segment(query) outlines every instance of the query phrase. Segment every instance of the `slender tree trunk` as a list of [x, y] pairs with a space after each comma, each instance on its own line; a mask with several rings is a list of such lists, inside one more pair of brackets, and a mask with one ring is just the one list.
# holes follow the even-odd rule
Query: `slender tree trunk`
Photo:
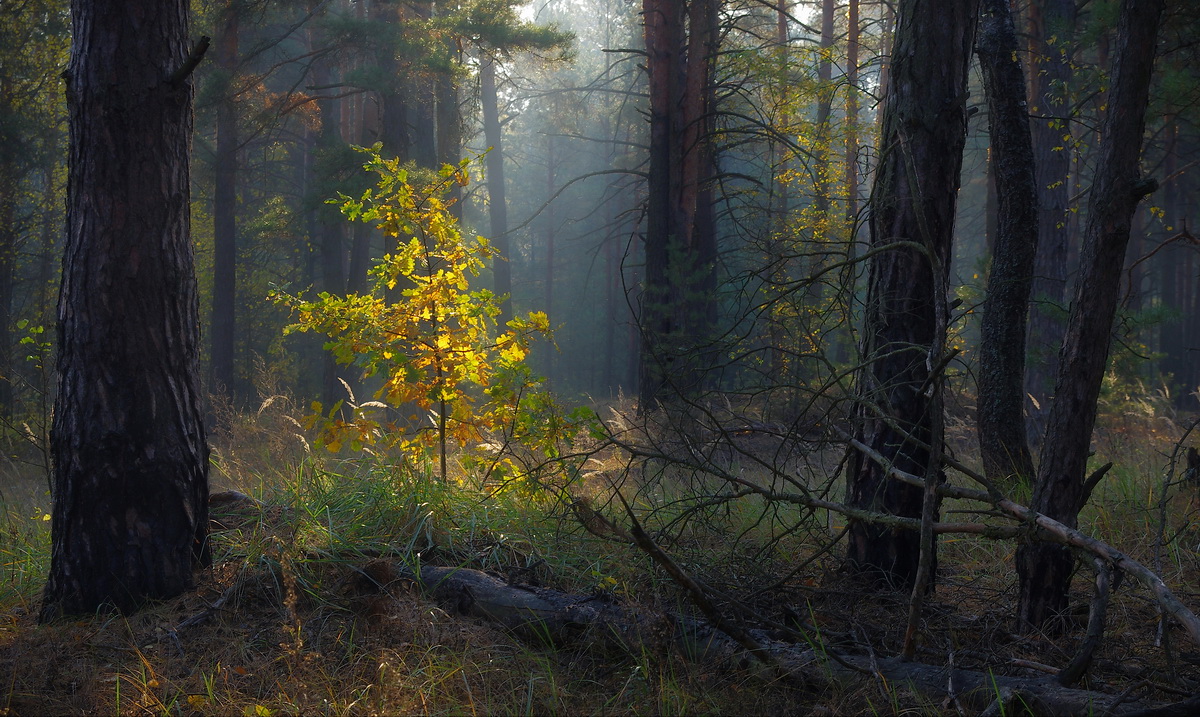
[[1038, 224], [1034, 157], [1029, 126], [1024, 72], [1018, 59], [1015, 26], [1006, 0], [984, 0], [978, 47], [988, 105], [991, 146], [989, 167], [994, 177], [999, 207], [998, 227], [981, 328], [981, 344], [978, 373], [978, 411], [977, 428], [985, 474], [992, 481], [1006, 483], [1015, 478], [1030, 482], [1035, 471], [1027, 442], [1023, 412], [1025, 361], [1026, 319], [1038, 239]]
[[[553, 203], [545, 211], [545, 221], [544, 230], [546, 253], [543, 288], [543, 309], [553, 324], [555, 316], [554, 299], [556, 232], [556, 214]], [[555, 149], [555, 138], [553, 134], [547, 134], [547, 141], [546, 198], [554, 196], [557, 164]], [[546, 376], [552, 383], [555, 376], [557, 350], [555, 346], [546, 341]]]
[[[833, 177], [833, 152], [830, 121], [833, 101], [836, 89], [832, 81], [832, 55], [834, 44], [834, 19], [835, 5], [834, 0], [823, 0], [821, 17], [820, 58], [818, 65], [818, 99], [816, 117], [817, 144], [816, 149], [816, 195], [815, 199], [817, 214], [813, 235], [814, 241], [814, 251], [810, 269], [813, 274], [818, 273], [824, 264], [822, 257], [828, 247], [822, 246], [829, 241], [832, 235], [831, 196], [834, 184]], [[812, 282], [808, 293], [810, 301], [819, 301], [821, 282]]]
[[[848, 258], [852, 260], [859, 256], [859, 196], [860, 190], [859, 167], [859, 43], [860, 27], [859, 0], [849, 0], [848, 10], [847, 59], [846, 84], [847, 88], [845, 165], [846, 185], [846, 222], [849, 228], [846, 250]], [[848, 363], [852, 352], [853, 334], [847, 330], [838, 335], [834, 348], [834, 361], [839, 364]], [[853, 283], [852, 273], [847, 279]]]
[[73, 51], [66, 75], [70, 136], [68, 224], [59, 307], [58, 392], [52, 432], [55, 483], [50, 570], [40, 619], [112, 608], [130, 612], [150, 600], [175, 596], [194, 585], [193, 570], [210, 562], [207, 540], [208, 452], [200, 398], [198, 300], [189, 227], [189, 153], [192, 128], [192, 85], [187, 42], [188, 24], [186, 0], [73, 0]]
[[[321, 289], [335, 295], [345, 293], [347, 284], [345, 241], [346, 223], [339, 212], [331, 206], [322, 204], [316, 209], [316, 235], [314, 239], [319, 253], [320, 265], [319, 269]], [[333, 149], [342, 143], [339, 131], [340, 114], [337, 99], [325, 98], [317, 101], [320, 126], [318, 144], [327, 150]], [[331, 352], [323, 351], [321, 359], [321, 393], [323, 402], [329, 405], [345, 395], [339, 380], [337, 364]], [[312, 81], [318, 86], [326, 86], [332, 83], [332, 72], [324, 59], [317, 59], [311, 69]]]
[[[437, 169], [439, 160], [436, 127], [436, 82], [426, 71], [408, 72], [403, 84], [408, 100], [408, 117], [410, 124], [412, 147], [412, 157], [419, 167]], [[430, 20], [432, 10], [432, 2], [426, 1], [410, 5], [411, 16], [421, 23]]]
[[[847, 191], [847, 218], [853, 228], [857, 221], [859, 210], [859, 185], [858, 162], [859, 141], [858, 132], [859, 99], [858, 78], [860, 20], [859, 15], [859, 0], [849, 0], [848, 14], [847, 61], [846, 81], [847, 85], [846, 153], [845, 164]], [[856, 237], [850, 236], [851, 245], [855, 242]]]
[[[435, 102], [437, 157], [438, 165], [457, 165], [461, 157], [462, 133], [462, 121], [459, 109], [458, 88], [451, 73], [445, 72], [438, 75], [435, 81]], [[450, 196], [454, 203], [450, 210], [455, 218], [462, 221], [462, 187], [454, 182], [450, 188]], [[461, 64], [461, 54], [452, 38], [447, 38], [445, 51], [452, 63]], [[437, 6], [439, 15], [449, 13], [453, 9], [448, 2], [442, 1]]]
[[234, 356], [235, 352], [236, 268], [237, 154], [239, 142], [237, 123], [237, 108], [231, 92], [238, 61], [238, 14], [232, 0], [226, 0], [222, 32], [216, 43], [216, 62], [225, 84], [225, 92], [216, 109], [216, 126], [215, 178], [213, 212], [214, 247], [213, 292], [210, 331], [211, 390], [232, 398], [235, 394]]
[[486, 177], [491, 235], [490, 240], [497, 253], [493, 262], [494, 290], [497, 296], [501, 298], [500, 313], [496, 320], [503, 327], [512, 316], [512, 301], [511, 254], [509, 244], [501, 125], [498, 113], [495, 62], [490, 56], [482, 60], [480, 69], [481, 103], [485, 141], [489, 148], [486, 158]]
[[1046, 0], [1030, 4], [1030, 33], [1032, 40], [1031, 96], [1032, 136], [1037, 167], [1038, 215], [1038, 250], [1035, 264], [1029, 325], [1029, 363], [1024, 389], [1033, 396], [1031, 432], [1037, 441], [1041, 439], [1051, 403], [1057, 353], [1064, 327], [1062, 316], [1065, 311], [1070, 228], [1068, 219], [1071, 165], [1068, 87], [1072, 77], [1071, 58], [1076, 20], [1076, 0]]
[[[1116, 43], [1117, 49], [1108, 106], [1101, 129], [1098, 161], [1089, 200], [1079, 273], [1059, 361], [1055, 395], [1030, 507], [1073, 528], [1085, 500], [1084, 483], [1097, 400], [1109, 353], [1112, 328], [1132, 216], [1141, 199], [1156, 188], [1155, 182], [1140, 177], [1139, 162], [1159, 24], [1165, 0], [1122, 0]], [[1019, 581], [1019, 617], [1021, 624], [1036, 629], [1053, 628], [1052, 620], [1066, 609], [1074, 558], [1065, 547], [1034, 543], [1019, 547], [1017, 558]]]
[[[932, 410], [942, 377], [930, 374], [942, 353], [938, 325], [945, 326], [945, 298], [966, 125], [967, 78], [979, 6], [976, 0], [946, 4], [904, 0], [898, 4], [898, 24], [881, 139], [881, 155], [874, 186], [870, 246], [877, 252], [870, 260], [863, 352], [866, 362], [858, 378], [862, 406], [857, 410], [857, 437], [902, 470], [925, 476], [936, 474], [927, 448], [942, 416]], [[849, 567], [867, 580], [912, 589], [920, 556], [919, 533], [850, 521], [848, 555]], [[848, 502], [856, 507], [916, 518], [922, 515], [923, 490], [888, 479], [885, 468], [855, 451], [848, 472]]]
[[641, 304], [642, 341], [639, 355], [640, 407], [646, 411], [665, 401], [700, 390], [711, 350], [708, 334], [713, 318], [715, 241], [711, 193], [712, 164], [710, 126], [712, 106], [711, 65], [716, 49], [714, 0], [695, 0], [688, 6], [681, 0], [643, 0], [650, 106], [650, 150], [645, 249], [645, 281]]
[[[0, 415], [9, 420], [13, 415], [13, 352], [14, 344], [12, 306], [17, 250], [16, 211], [18, 181], [12, 147], [0, 148]], [[11, 110], [5, 106], [8, 95], [4, 87], [0, 86], [0, 117], [8, 117]]]
[[[409, 130], [410, 123], [408, 102], [403, 93], [403, 84], [395, 47], [385, 46], [379, 59], [379, 70], [389, 84], [386, 88], [380, 91], [381, 115], [380, 140], [383, 145], [384, 152], [397, 158], [403, 163], [412, 159], [412, 140]], [[395, 25], [400, 22], [401, 5], [381, 0], [372, 0], [371, 13], [381, 23]]]

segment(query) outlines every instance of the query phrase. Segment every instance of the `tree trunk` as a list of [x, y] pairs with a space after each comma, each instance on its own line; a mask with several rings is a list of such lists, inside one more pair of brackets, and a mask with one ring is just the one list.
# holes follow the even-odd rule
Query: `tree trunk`
[[1032, 139], [1036, 162], [1036, 186], [1038, 193], [1038, 245], [1032, 289], [1033, 302], [1030, 309], [1028, 347], [1030, 360], [1024, 388], [1034, 399], [1030, 432], [1039, 442], [1044, 433], [1045, 421], [1051, 405], [1057, 353], [1064, 328], [1062, 316], [1066, 307], [1068, 252], [1070, 229], [1068, 218], [1071, 164], [1068, 86], [1072, 78], [1071, 57], [1076, 20], [1076, 0], [1047, 0], [1030, 4], [1030, 32], [1032, 40], [1031, 91]]
[[480, 68], [481, 104], [485, 141], [489, 148], [486, 158], [486, 178], [491, 235], [489, 239], [498, 254], [493, 261], [494, 290], [501, 303], [497, 322], [502, 328], [512, 316], [512, 302], [511, 255], [508, 236], [508, 225], [503, 162], [502, 129], [498, 112], [495, 67], [494, 58], [487, 57], [482, 60]]
[[[462, 123], [459, 107], [458, 88], [452, 73], [442, 72], [435, 78], [435, 113], [436, 125], [437, 161], [439, 165], [457, 165], [461, 156], [462, 134]], [[450, 198], [455, 202], [450, 211], [454, 217], [461, 222], [462, 218], [462, 187], [457, 183], [452, 183], [450, 190]], [[452, 64], [461, 65], [462, 59], [453, 38], [447, 38], [445, 42], [446, 52]], [[439, 15], [447, 14], [453, 11], [453, 5], [442, 0], [436, 7]]]
[[226, 0], [222, 33], [216, 44], [216, 60], [225, 85], [225, 92], [216, 109], [216, 126], [215, 179], [213, 208], [214, 240], [213, 291], [210, 332], [211, 390], [229, 397], [234, 395], [236, 265], [237, 155], [239, 141], [237, 129], [237, 107], [231, 94], [233, 76], [236, 71], [238, 56], [238, 15], [231, 0]]
[[[1098, 161], [1089, 200], [1079, 274], [1059, 361], [1054, 403], [1050, 411], [1045, 442], [1030, 507], [1073, 528], [1084, 500], [1084, 480], [1099, 392], [1108, 357], [1125, 251], [1129, 240], [1131, 218], [1140, 200], [1155, 189], [1155, 182], [1140, 177], [1139, 163], [1158, 28], [1165, 0], [1123, 0], [1121, 7], [1108, 109], [1101, 128]], [[1019, 621], [1034, 629], [1053, 628], [1052, 619], [1066, 609], [1074, 558], [1066, 548], [1034, 543], [1018, 549]]]
[[[871, 219], [871, 249], [877, 252], [870, 260], [863, 352], [867, 365], [860, 371], [858, 391], [864, 402], [858, 410], [857, 438], [906, 472], [926, 476], [932, 457], [927, 448], [940, 415], [930, 410], [942, 379], [932, 374], [942, 350], [938, 326], [944, 326], [945, 295], [966, 126], [967, 79], [979, 5], [976, 0], [945, 4], [906, 0], [899, 4], [895, 47], [883, 121], [880, 158], [873, 193], [875, 207]], [[848, 557], [850, 568], [869, 580], [911, 590], [920, 556], [918, 532], [850, 521]], [[885, 468], [855, 453], [848, 470], [848, 502], [855, 507], [915, 518], [921, 515], [923, 490], [888, 479]]]
[[[386, 43], [380, 51], [379, 70], [387, 85], [380, 90], [381, 118], [380, 137], [384, 152], [399, 159], [402, 164], [412, 159], [412, 140], [409, 130], [409, 110], [407, 100], [402, 91], [403, 84], [395, 47]], [[371, 14], [385, 24], [396, 25], [401, 22], [402, 6], [383, 0], [371, 0]]]
[[710, 68], [717, 49], [716, 12], [713, 0], [695, 0], [688, 6], [681, 0], [643, 0], [650, 103], [650, 156], [645, 241], [645, 277], [640, 320], [642, 339], [639, 355], [640, 406], [643, 411], [701, 389], [711, 348], [708, 333], [713, 322], [716, 248], [710, 184], [712, 175], [711, 120], [713, 105]]
[[1017, 57], [1017, 36], [1007, 0], [984, 0], [978, 47], [988, 105], [991, 146], [989, 167], [995, 179], [998, 207], [998, 227], [981, 328], [981, 344], [978, 373], [978, 409], [977, 428], [985, 474], [993, 482], [1031, 481], [1035, 470], [1027, 442], [1023, 413], [1025, 360], [1026, 319], [1038, 239], [1038, 223], [1034, 158], [1029, 126], [1024, 71]]
[[[17, 253], [16, 213], [18, 180], [13, 155], [15, 147], [0, 148], [0, 416], [7, 420], [11, 419], [14, 411], [13, 370], [14, 338], [12, 312], [12, 303]], [[11, 110], [6, 105], [8, 95], [4, 87], [0, 87], [0, 117], [8, 117]]]
[[[421, 69], [406, 73], [403, 84], [408, 100], [408, 115], [412, 144], [412, 157], [418, 166], [433, 169], [438, 169], [438, 151], [435, 114], [437, 101], [435, 81], [426, 70]], [[423, 2], [410, 4], [408, 11], [411, 17], [425, 26], [432, 15], [432, 3], [426, 0]]]
[[[345, 246], [346, 223], [338, 210], [330, 205], [322, 204], [316, 210], [316, 224], [317, 234], [314, 238], [319, 253], [321, 289], [335, 295], [345, 293], [347, 284]], [[318, 142], [327, 152], [342, 144], [339, 129], [338, 99], [324, 98], [317, 101], [321, 129]], [[337, 364], [331, 352], [323, 351], [321, 366], [321, 398], [328, 406], [346, 394], [339, 381]], [[332, 73], [324, 58], [319, 58], [312, 64], [311, 73], [313, 81], [318, 87], [332, 84]]]
[[172, 597], [193, 586], [193, 569], [210, 563], [207, 542], [208, 449], [202, 417], [198, 357], [198, 302], [189, 227], [189, 153], [192, 128], [192, 69], [197, 56], [188, 57], [186, 0], [73, 0], [73, 48], [66, 76], [70, 134], [68, 224], [59, 307], [58, 391], [52, 433], [55, 484], [50, 572], [40, 619], [112, 608], [130, 612], [149, 600]]
[[[821, 27], [819, 52], [816, 127], [816, 169], [815, 194], [816, 216], [812, 234], [813, 240], [813, 252], [809, 263], [810, 275], [817, 276], [826, 262], [824, 257], [829, 248], [827, 244], [835, 234], [832, 230], [831, 208], [834, 183], [832, 165], [833, 151], [830, 121], [833, 101], [836, 89], [832, 81], [832, 56], [834, 41], [834, 0], [822, 0]], [[808, 287], [807, 300], [815, 304], [820, 301], [822, 282], [814, 281]]]
[[[554, 204], [550, 203], [545, 210], [544, 226], [545, 248], [546, 252], [543, 287], [542, 309], [550, 320], [552, 326], [556, 315], [554, 305], [554, 285], [556, 274], [555, 264], [557, 220]], [[548, 133], [546, 139], [546, 196], [548, 200], [555, 195], [557, 161], [556, 159], [554, 135]], [[545, 375], [552, 386], [556, 375], [556, 359], [559, 352], [556, 346], [545, 341]]]

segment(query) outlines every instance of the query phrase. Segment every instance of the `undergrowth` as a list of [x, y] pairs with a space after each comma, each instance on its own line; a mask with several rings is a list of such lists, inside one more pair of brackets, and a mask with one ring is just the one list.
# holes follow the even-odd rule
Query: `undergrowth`
[[[688, 662], [675, 650], [646, 648], [596, 655], [583, 644], [549, 644], [451, 613], [403, 581], [379, 581], [382, 560], [416, 569], [425, 564], [473, 568], [519, 583], [608, 598], [660, 612], [693, 612], [685, 594], [638, 550], [602, 530], [584, 530], [580, 505], [623, 525], [622, 498], [683, 566], [738, 602], [723, 608], [807, 625], [812, 646], [898, 652], [907, 595], [885, 593], [864, 601], [837, 570], [840, 518], [752, 499], [710, 505], [693, 497], [715, 486], [710, 475], [661, 462], [636, 462], [616, 451], [585, 454], [569, 486], [499, 485], [467, 470], [480, 461], [454, 461], [447, 481], [434, 461], [331, 453], [310, 447], [286, 397], [275, 395], [255, 414], [224, 414], [214, 438], [214, 491], [236, 489], [250, 498], [212, 507], [213, 568], [200, 574], [198, 589], [130, 616], [98, 616], [37, 627], [34, 619], [48, 564], [48, 496], [31, 481], [5, 483], [0, 514], [0, 715], [63, 714], [273, 715], [296, 714], [570, 714], [807, 713], [942, 714], [951, 707], [932, 703], [901, 686], [877, 682], [848, 693], [813, 693], [734, 670], [715, 670]], [[1163, 578], [1194, 606], [1200, 537], [1195, 490], [1168, 480], [1168, 523], [1161, 551], [1155, 541], [1167, 460], [1179, 429], [1159, 419], [1109, 416], [1098, 431], [1095, 462], [1115, 461], [1081, 519], [1081, 527], [1150, 565], [1161, 552]], [[1081, 632], [1062, 638], [1013, 635], [1013, 542], [949, 534], [940, 540], [938, 588], [926, 611], [920, 660], [1004, 673], [1070, 661]], [[1162, 676], [1172, 669], [1195, 673], [1171, 628], [1159, 634], [1156, 607], [1140, 589], [1124, 587], [1114, 594], [1106, 640], [1092, 673], [1093, 685], [1138, 681], [1164, 701], [1173, 695]], [[1087, 606], [1090, 577], [1081, 567], [1075, 603]], [[816, 456], [798, 469], [818, 473], [838, 464], [832, 455], [824, 466]], [[754, 466], [733, 456], [722, 463], [745, 474]], [[363, 591], [364, 578], [388, 589]]]

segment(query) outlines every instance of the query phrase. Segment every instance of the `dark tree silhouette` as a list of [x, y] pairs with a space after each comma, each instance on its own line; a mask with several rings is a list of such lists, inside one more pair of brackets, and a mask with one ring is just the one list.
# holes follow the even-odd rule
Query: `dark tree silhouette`
[[1024, 72], [1018, 58], [1015, 28], [1007, 0], [984, 0], [977, 50], [980, 59], [988, 105], [991, 146], [991, 170], [995, 180], [998, 204], [998, 232], [994, 241], [993, 260], [983, 312], [978, 377], [978, 437], [986, 476], [993, 481], [1002, 481], [1014, 475], [1029, 482], [1035, 470], [1028, 446], [1023, 414], [1027, 315], [1038, 239], [1038, 223], [1034, 157], [1029, 123]]
[[214, 162], [215, 178], [213, 198], [214, 261], [213, 270], [213, 292], [210, 337], [211, 390], [233, 397], [235, 389], [234, 357], [236, 329], [235, 325], [237, 273], [237, 159], [239, 143], [237, 108], [232, 90], [238, 62], [239, 8], [232, 0], [226, 0], [220, 33], [216, 41], [216, 59], [225, 91], [216, 108], [216, 142]]
[[508, 231], [507, 202], [505, 194], [504, 159], [496, 84], [496, 72], [495, 59], [489, 56], [482, 59], [479, 73], [480, 79], [480, 101], [485, 141], [489, 148], [486, 158], [486, 176], [489, 200], [488, 205], [492, 243], [500, 257], [493, 263], [494, 288], [497, 296], [501, 297], [500, 314], [497, 318], [498, 324], [502, 326], [512, 317], [512, 280]]
[[649, 179], [645, 236], [645, 285], [641, 300], [640, 404], [643, 410], [697, 390], [703, 381], [705, 359], [715, 307], [713, 295], [716, 242], [713, 214], [711, 128], [714, 109], [711, 74], [718, 43], [716, 0], [643, 0], [650, 107]]
[[198, 305], [189, 227], [189, 147], [192, 131], [192, 71], [202, 50], [187, 53], [188, 3], [184, 0], [73, 0], [73, 50], [66, 76], [70, 135], [68, 221], [59, 309], [58, 393], [52, 431], [55, 486], [52, 529], [52, 560], [40, 619], [110, 608], [131, 611], [149, 600], [176, 595], [193, 585], [195, 567], [208, 564], [207, 531], [208, 456], [198, 377]]
[[[1077, 526], [1078, 513], [1088, 498], [1085, 475], [1098, 398], [1107, 362], [1131, 220], [1138, 203], [1157, 187], [1154, 181], [1141, 178], [1139, 164], [1159, 24], [1164, 0], [1123, 0], [1119, 17], [1108, 109], [1103, 121], [1094, 182], [1090, 190], [1080, 266], [1066, 332], [1059, 358], [1054, 401], [1048, 417], [1046, 434], [1030, 507], [1071, 527]], [[1028, 544], [1018, 549], [1017, 564], [1020, 585], [1019, 620], [1033, 628], [1054, 627], [1052, 620], [1066, 609], [1074, 558], [1067, 547], [1044, 544]]]
[[[933, 480], [938, 472], [928, 449], [940, 419], [940, 377], [930, 374], [940, 359], [945, 323], [945, 295], [966, 126], [967, 80], [979, 2], [932, 3], [907, 0], [899, 4], [897, 28], [881, 136], [881, 155], [874, 183], [868, 301], [865, 311], [863, 355], [866, 363], [858, 378], [862, 403], [857, 411], [857, 438], [900, 469]], [[920, 556], [919, 535], [914, 531], [850, 521], [848, 556], [850, 567], [871, 580], [912, 588]], [[848, 470], [848, 502], [855, 507], [910, 517], [921, 516], [923, 490], [888, 479], [886, 467], [856, 451]]]
[[1028, 346], [1031, 358], [1025, 380], [1026, 389], [1038, 402], [1032, 407], [1033, 431], [1037, 441], [1041, 439], [1052, 398], [1057, 352], [1063, 331], [1062, 313], [1066, 303], [1068, 251], [1070, 228], [1068, 220], [1071, 154], [1064, 136], [1071, 133], [1068, 89], [1072, 76], [1072, 57], [1077, 10], [1077, 0], [1046, 0], [1029, 4], [1029, 27], [1033, 60], [1030, 78], [1031, 89], [1032, 139], [1036, 160], [1036, 186], [1038, 194], [1038, 246], [1033, 277]]

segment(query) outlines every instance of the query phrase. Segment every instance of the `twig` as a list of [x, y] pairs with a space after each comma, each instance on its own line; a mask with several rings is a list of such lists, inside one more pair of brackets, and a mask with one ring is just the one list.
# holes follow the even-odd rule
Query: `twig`
[[715, 627], [737, 642], [760, 661], [779, 670], [778, 662], [755, 640], [744, 630], [721, 615], [709, 599], [703, 588], [681, 567], [655, 543], [643, 529], [632, 508], [618, 490], [616, 495], [624, 507], [631, 522], [630, 534], [637, 546], [645, 552], [671, 575], [673, 579], [688, 591], [696, 605]]

